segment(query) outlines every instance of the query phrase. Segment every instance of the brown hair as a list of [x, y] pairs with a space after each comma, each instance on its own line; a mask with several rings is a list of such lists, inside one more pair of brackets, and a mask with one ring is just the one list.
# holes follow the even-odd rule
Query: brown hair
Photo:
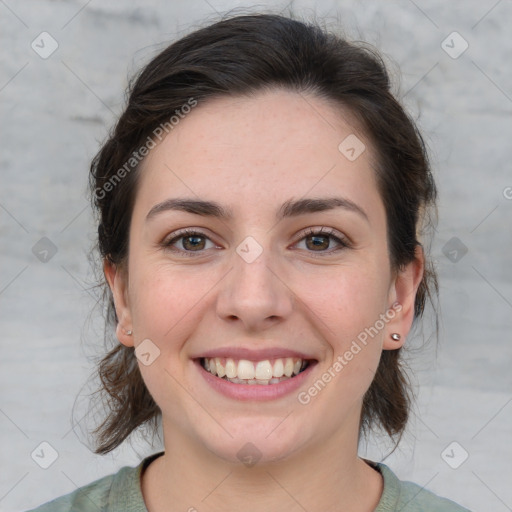
[[[414, 259], [423, 212], [427, 213], [435, 205], [436, 189], [431, 173], [424, 142], [414, 123], [393, 96], [385, 65], [378, 53], [366, 45], [349, 42], [314, 24], [272, 14], [258, 14], [231, 17], [195, 31], [170, 45], [154, 58], [129, 85], [127, 105], [110, 136], [91, 163], [90, 186], [94, 206], [98, 215], [98, 247], [101, 257], [119, 266], [126, 262], [130, 221], [137, 189], [138, 161], [133, 156], [154, 135], [154, 131], [193, 98], [199, 104], [219, 96], [247, 95], [260, 90], [279, 87], [298, 92], [309, 92], [338, 104], [354, 114], [372, 143], [378, 159], [376, 171], [379, 188], [387, 214], [388, 244], [392, 269], [396, 271]], [[105, 339], [109, 350], [97, 367], [102, 386], [99, 391], [107, 407], [107, 416], [94, 432], [97, 437], [96, 453], [107, 453], [122, 443], [134, 430], [143, 425], [156, 425], [161, 412], [143, 382], [133, 349], [120, 344], [114, 335], [117, 318], [111, 293], [104, 281], [106, 305]], [[363, 400], [360, 433], [364, 433], [379, 424], [391, 438], [402, 435], [408, 419], [411, 403], [411, 387], [402, 366], [401, 349], [383, 351], [375, 377]], [[427, 258], [425, 273], [416, 297], [415, 320], [422, 315], [427, 299], [437, 295], [437, 281], [435, 273]]]

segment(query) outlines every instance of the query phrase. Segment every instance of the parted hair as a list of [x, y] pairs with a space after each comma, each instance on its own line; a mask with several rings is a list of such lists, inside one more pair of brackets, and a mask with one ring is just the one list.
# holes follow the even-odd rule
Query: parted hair
[[[98, 224], [97, 250], [102, 264], [106, 260], [120, 268], [126, 263], [131, 215], [134, 207], [140, 165], [132, 157], [153, 135], [154, 131], [193, 98], [199, 106], [213, 97], [247, 95], [267, 89], [282, 88], [300, 93], [309, 93], [329, 100], [351, 113], [372, 145], [377, 160], [375, 169], [379, 191], [386, 211], [388, 247], [392, 271], [398, 271], [414, 259], [421, 232], [434, 215], [437, 194], [424, 141], [415, 123], [393, 94], [386, 66], [378, 51], [366, 44], [352, 42], [312, 22], [303, 21], [275, 14], [253, 14], [228, 17], [192, 32], [166, 47], [131, 79], [127, 92], [127, 105], [90, 165], [90, 193]], [[106, 352], [99, 361], [97, 371], [101, 383], [98, 391], [106, 412], [94, 431], [96, 442], [95, 453], [109, 453], [141, 426], [156, 426], [161, 412], [143, 382], [133, 347], [121, 345], [114, 336], [117, 319], [111, 291], [104, 279], [105, 334]], [[360, 435], [379, 427], [398, 443], [405, 429], [411, 410], [413, 395], [401, 349], [383, 351], [374, 379], [364, 397], [360, 425]], [[422, 316], [427, 301], [433, 301], [438, 292], [436, 272], [426, 254], [425, 271], [415, 298], [415, 322]]]

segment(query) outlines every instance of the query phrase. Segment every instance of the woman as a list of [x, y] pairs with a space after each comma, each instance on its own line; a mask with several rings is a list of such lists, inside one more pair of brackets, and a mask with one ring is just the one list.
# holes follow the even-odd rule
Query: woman
[[436, 292], [436, 278], [419, 238], [437, 196], [421, 134], [390, 92], [388, 75], [377, 53], [334, 36], [317, 27], [276, 15], [254, 15], [229, 18], [197, 31], [172, 44], [146, 66], [131, 87], [128, 104], [111, 135], [91, 164], [91, 189], [99, 218], [98, 240], [108, 292], [109, 319], [119, 340], [98, 367], [110, 415], [97, 430], [97, 453], [110, 453], [139, 426], [161, 422], [165, 451], [143, 460], [137, 468], [125, 468], [35, 510], [56, 511], [282, 510], [293, 511], [460, 511], [465, 509], [414, 484], [400, 481], [386, 465], [357, 457], [359, 438], [378, 425], [398, 443], [407, 423], [411, 392], [401, 364], [400, 353], [414, 322], [421, 317], [427, 300]]

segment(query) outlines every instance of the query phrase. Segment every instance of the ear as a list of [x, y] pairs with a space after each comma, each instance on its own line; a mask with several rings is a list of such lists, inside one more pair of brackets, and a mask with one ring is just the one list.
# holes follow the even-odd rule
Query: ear
[[[415, 301], [417, 291], [423, 277], [424, 271], [425, 259], [422, 246], [418, 244], [415, 250], [415, 258], [403, 268], [397, 271], [397, 274], [390, 288], [389, 295], [389, 304], [397, 305], [389, 307], [395, 311], [395, 317], [388, 321], [383, 346], [383, 350], [392, 350], [402, 347], [411, 328], [414, 317]], [[400, 340], [396, 341], [391, 338], [392, 333], [396, 333], [400, 335]]]
[[105, 258], [103, 267], [104, 273], [113, 296], [118, 322], [116, 328], [116, 335], [119, 341], [124, 345], [129, 347], [134, 346], [134, 338], [126, 332], [132, 330], [132, 320], [128, 297], [128, 282], [126, 270], [117, 266]]

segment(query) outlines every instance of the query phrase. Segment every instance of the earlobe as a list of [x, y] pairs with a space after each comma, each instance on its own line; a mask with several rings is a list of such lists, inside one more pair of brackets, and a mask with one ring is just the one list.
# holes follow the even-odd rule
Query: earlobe
[[415, 250], [415, 258], [402, 269], [398, 271], [390, 290], [389, 300], [394, 304], [399, 304], [401, 308], [395, 308], [395, 317], [387, 324], [387, 328], [383, 343], [383, 350], [394, 350], [402, 347], [411, 328], [414, 317], [416, 295], [424, 274], [424, 254], [422, 246], [418, 244]]
[[105, 277], [112, 293], [118, 322], [116, 328], [116, 335], [119, 341], [124, 345], [129, 347], [134, 346], [132, 331], [132, 321], [128, 298], [128, 292], [126, 271], [125, 271], [106, 259], [105, 258], [103, 268]]

